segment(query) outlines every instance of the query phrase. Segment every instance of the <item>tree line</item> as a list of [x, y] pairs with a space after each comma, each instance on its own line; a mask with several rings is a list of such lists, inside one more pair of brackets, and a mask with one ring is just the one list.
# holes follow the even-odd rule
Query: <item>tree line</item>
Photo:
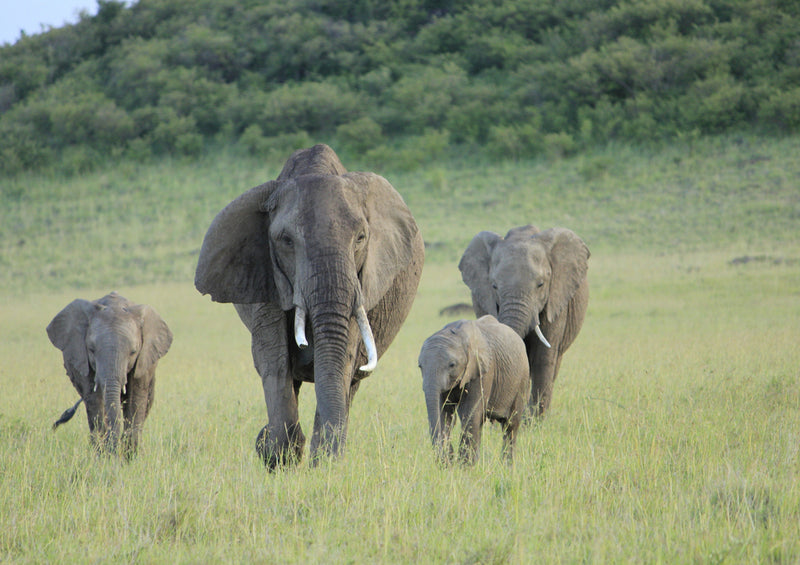
[[131, 5], [112, 0], [99, 0], [97, 15], [82, 14], [78, 22], [18, 40], [0, 48], [0, 170], [6, 174], [55, 166], [79, 173], [108, 157], [142, 160], [165, 154], [195, 157], [223, 143], [257, 155], [318, 140], [336, 144], [337, 150], [367, 155], [374, 160], [424, 159], [452, 147], [469, 147], [497, 158], [522, 158], [546, 153], [567, 154], [614, 140], [643, 142], [753, 129], [770, 134], [794, 133], [800, 129], [800, 2], [788, 0], [141, 0]]

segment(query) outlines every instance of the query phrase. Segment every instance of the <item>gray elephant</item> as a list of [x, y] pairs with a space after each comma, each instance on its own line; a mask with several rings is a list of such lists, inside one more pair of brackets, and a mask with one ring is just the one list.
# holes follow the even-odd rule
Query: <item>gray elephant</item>
[[450, 440], [450, 433], [454, 424], [454, 415], [457, 410], [462, 426], [459, 453], [459, 460], [470, 465], [475, 462], [480, 444], [482, 426], [486, 417], [503, 425], [503, 451], [506, 459], [511, 462], [516, 441], [516, 434], [525, 412], [530, 391], [526, 350], [522, 339], [509, 327], [499, 322], [492, 316], [487, 315], [475, 320], [461, 320], [447, 324], [423, 343], [419, 357], [427, 408], [431, 440], [440, 460], [446, 463], [452, 459], [453, 449]]
[[277, 179], [255, 187], [234, 200], [215, 217], [204, 239], [194, 280], [198, 290], [219, 302], [232, 302], [252, 337], [252, 352], [256, 369], [261, 377], [269, 422], [258, 435], [255, 448], [269, 469], [301, 460], [305, 439], [298, 418], [298, 395], [302, 382], [314, 382], [317, 402], [311, 446], [312, 464], [321, 453], [337, 455], [345, 446], [350, 404], [362, 378], [375, 368], [378, 358], [385, 352], [408, 314], [419, 284], [424, 258], [423, 240], [413, 216], [395, 189], [381, 176], [364, 172], [347, 172], [333, 150], [324, 144], [295, 152], [287, 161]]
[[104, 451], [116, 452], [121, 442], [124, 455], [131, 456], [136, 451], [144, 422], [149, 413], [154, 399], [155, 375], [158, 360], [168, 352], [174, 337], [166, 323], [152, 307], [131, 302], [115, 292], [94, 301], [76, 299], [57, 314], [46, 328], [49, 339], [62, 352], [66, 371], [81, 399], [54, 424], [54, 428], [71, 418], [81, 402], [85, 402], [91, 439], [94, 445]]
[[471, 290], [473, 306], [476, 316], [491, 314], [510, 327], [524, 339], [527, 350], [532, 391], [530, 397], [528, 414], [542, 416], [549, 407], [554, 383], [564, 354], [579, 333], [585, 316], [589, 297], [587, 275], [589, 250], [584, 242], [573, 231], [563, 228], [553, 228], [541, 231], [531, 225], [510, 229], [505, 238], [493, 232], [483, 231], [474, 237], [461, 258], [459, 265], [463, 280]]

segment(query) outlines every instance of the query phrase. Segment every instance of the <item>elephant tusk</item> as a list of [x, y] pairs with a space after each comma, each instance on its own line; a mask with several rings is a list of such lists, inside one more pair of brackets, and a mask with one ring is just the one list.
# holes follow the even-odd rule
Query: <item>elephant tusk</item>
[[536, 334], [539, 339], [547, 348], [551, 348], [551, 345], [544, 336], [540, 328], [540, 325], [537, 324], [534, 330]]
[[373, 335], [364, 307], [361, 304], [356, 311], [356, 317], [365, 347], [367, 352], [368, 360], [366, 364], [360, 367], [360, 370], [366, 372], [373, 371], [377, 365], [378, 357]]
[[305, 310], [301, 307], [297, 306], [295, 309], [295, 340], [299, 348], [303, 349], [307, 347], [308, 343], [305, 332], [305, 321], [306, 315]]

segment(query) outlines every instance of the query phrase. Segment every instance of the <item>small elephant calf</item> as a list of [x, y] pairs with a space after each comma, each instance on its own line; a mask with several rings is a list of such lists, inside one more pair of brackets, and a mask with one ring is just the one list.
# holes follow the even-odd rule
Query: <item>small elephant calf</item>
[[493, 316], [487, 315], [475, 320], [459, 320], [448, 324], [424, 342], [419, 357], [419, 364], [422, 374], [432, 443], [441, 461], [448, 464], [453, 458], [453, 450], [450, 439], [456, 409], [463, 425], [460, 440], [459, 461], [471, 465], [476, 461], [481, 438], [481, 428], [486, 418], [501, 423], [504, 432], [503, 453], [507, 461], [512, 461], [517, 429], [521, 423], [530, 394], [528, 363], [524, 342], [511, 328], [498, 322]]
[[173, 336], [166, 323], [152, 307], [133, 303], [113, 292], [95, 301], [76, 299], [57, 314], [47, 327], [47, 334], [54, 346], [62, 351], [65, 369], [81, 399], [54, 424], [54, 428], [70, 419], [81, 402], [85, 402], [92, 443], [100, 449], [115, 452], [121, 441], [126, 457], [135, 453], [143, 424], [153, 403], [155, 382], [155, 372], [158, 361], [169, 350]]

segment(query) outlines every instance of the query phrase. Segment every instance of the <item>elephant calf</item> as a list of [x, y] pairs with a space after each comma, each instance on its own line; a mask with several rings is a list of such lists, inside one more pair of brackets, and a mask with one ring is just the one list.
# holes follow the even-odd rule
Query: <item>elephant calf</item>
[[54, 428], [70, 419], [81, 402], [85, 402], [92, 443], [100, 449], [115, 452], [121, 440], [125, 456], [135, 453], [143, 424], [151, 408], [154, 396], [155, 372], [158, 361], [169, 350], [173, 337], [167, 325], [152, 307], [133, 303], [113, 292], [95, 301], [76, 299], [59, 312], [47, 327], [47, 334], [53, 345], [62, 351], [66, 373], [82, 398], [54, 424]]
[[460, 439], [459, 460], [469, 465], [475, 462], [480, 444], [482, 425], [486, 418], [501, 423], [504, 432], [503, 453], [508, 462], [512, 461], [517, 429], [521, 423], [530, 393], [527, 357], [524, 342], [511, 328], [498, 322], [494, 317], [487, 315], [477, 320], [460, 320], [448, 324], [424, 341], [418, 362], [422, 373], [432, 443], [441, 461], [448, 464], [454, 456], [450, 438], [456, 409], [463, 425]]

